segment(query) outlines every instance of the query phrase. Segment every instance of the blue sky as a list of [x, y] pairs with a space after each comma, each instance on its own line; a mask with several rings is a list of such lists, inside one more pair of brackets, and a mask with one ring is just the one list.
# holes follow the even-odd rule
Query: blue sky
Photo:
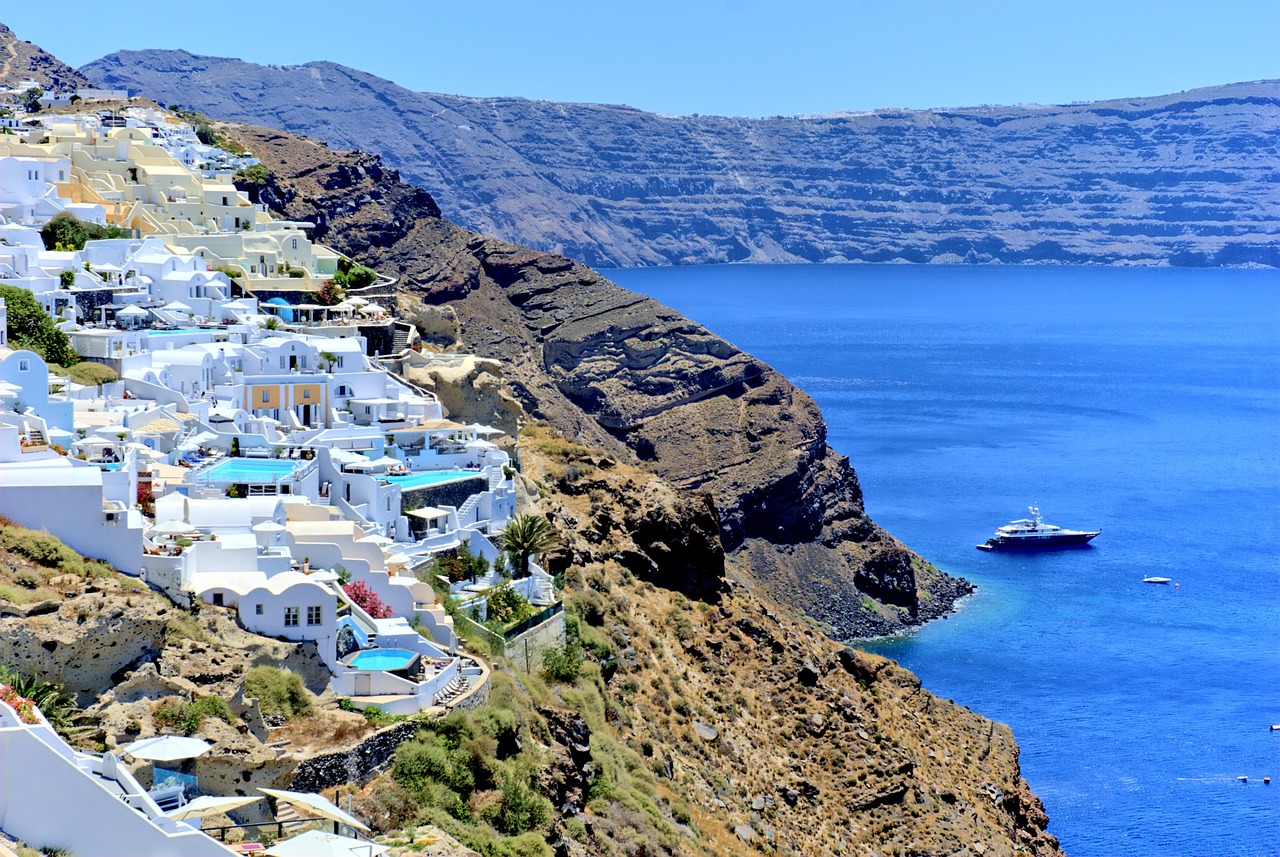
[[75, 66], [120, 48], [175, 48], [280, 65], [327, 59], [378, 74], [412, 89], [475, 96], [512, 95], [555, 100], [623, 103], [658, 112], [765, 116], [853, 109], [1059, 102], [1168, 93], [1201, 86], [1280, 76], [1280, 0], [1036, 0], [976, 2], [932, 0], [780, 0], [771, 3], [752, 0], [585, 0], [536, 2], [332, 0], [150, 5], [142, 15], [126, 4], [72, 0], [50, 5], [13, 0], [0, 9], [0, 21]]

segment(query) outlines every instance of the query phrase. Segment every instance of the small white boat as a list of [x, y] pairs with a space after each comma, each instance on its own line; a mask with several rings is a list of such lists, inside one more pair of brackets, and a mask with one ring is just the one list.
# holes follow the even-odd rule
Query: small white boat
[[1163, 577], [1147, 577], [1143, 578], [1143, 583], [1154, 584], [1159, 584], [1166, 585], [1170, 583], [1171, 579]]

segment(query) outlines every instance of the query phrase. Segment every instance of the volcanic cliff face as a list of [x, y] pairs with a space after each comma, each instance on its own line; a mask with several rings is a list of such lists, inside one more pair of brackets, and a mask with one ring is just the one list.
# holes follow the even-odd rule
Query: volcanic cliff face
[[[401, 313], [412, 318], [422, 306], [450, 304], [467, 350], [503, 361], [505, 377], [524, 409], [578, 443], [627, 456], [681, 489], [708, 493], [718, 510], [723, 545], [736, 569], [829, 625], [838, 639], [887, 632], [943, 614], [967, 586], [920, 561], [866, 516], [856, 476], [848, 461], [826, 445], [826, 427], [814, 402], [773, 369], [660, 303], [619, 287], [580, 263], [473, 234], [439, 218], [430, 198], [363, 153], [334, 152], [314, 142], [260, 128], [232, 125], [228, 132], [255, 153], [272, 172], [272, 179], [254, 194], [289, 217], [318, 222], [317, 237], [383, 271], [401, 276]], [[880, 603], [873, 613], [858, 607], [867, 594]]]
[[100, 84], [139, 90], [159, 100], [196, 107], [219, 118], [264, 124], [381, 155], [437, 198], [446, 216], [474, 230], [597, 265], [617, 266], [737, 261], [1168, 263], [1183, 265], [1280, 264], [1280, 182], [1280, 83], [1271, 81], [1206, 88], [1173, 95], [1062, 106], [990, 107], [759, 119], [656, 115], [625, 107], [416, 93], [367, 73], [326, 62], [272, 68], [178, 51], [121, 51], [87, 65], [82, 71]]
[[8, 27], [0, 22], [0, 86], [14, 87], [26, 79], [36, 80], [46, 91], [66, 91], [93, 86], [84, 75], [32, 43], [18, 39]]

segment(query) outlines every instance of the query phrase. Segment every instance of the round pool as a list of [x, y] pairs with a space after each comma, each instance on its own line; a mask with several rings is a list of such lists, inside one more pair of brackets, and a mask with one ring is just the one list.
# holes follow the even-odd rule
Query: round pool
[[344, 662], [346, 666], [357, 670], [380, 671], [398, 671], [410, 669], [419, 657], [417, 652], [401, 649], [369, 649], [354, 653], [346, 658]]

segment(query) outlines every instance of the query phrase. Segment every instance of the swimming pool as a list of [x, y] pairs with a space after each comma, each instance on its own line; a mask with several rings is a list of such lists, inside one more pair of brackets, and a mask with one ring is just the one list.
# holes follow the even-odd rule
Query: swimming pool
[[357, 652], [346, 659], [344, 664], [354, 669], [372, 671], [405, 670], [412, 666], [419, 657], [417, 652], [401, 649], [370, 649]]
[[252, 459], [236, 458], [219, 462], [201, 475], [200, 479], [217, 482], [244, 483], [272, 483], [288, 478], [302, 462], [276, 459]]
[[155, 336], [180, 335], [198, 333], [215, 333], [211, 329], [195, 327], [196, 328], [159, 329], [147, 330], [148, 335]]
[[443, 470], [445, 471], [427, 471], [403, 475], [388, 475], [388, 479], [406, 489], [417, 488], [436, 485], [468, 478], [479, 478], [482, 474], [476, 471]]

